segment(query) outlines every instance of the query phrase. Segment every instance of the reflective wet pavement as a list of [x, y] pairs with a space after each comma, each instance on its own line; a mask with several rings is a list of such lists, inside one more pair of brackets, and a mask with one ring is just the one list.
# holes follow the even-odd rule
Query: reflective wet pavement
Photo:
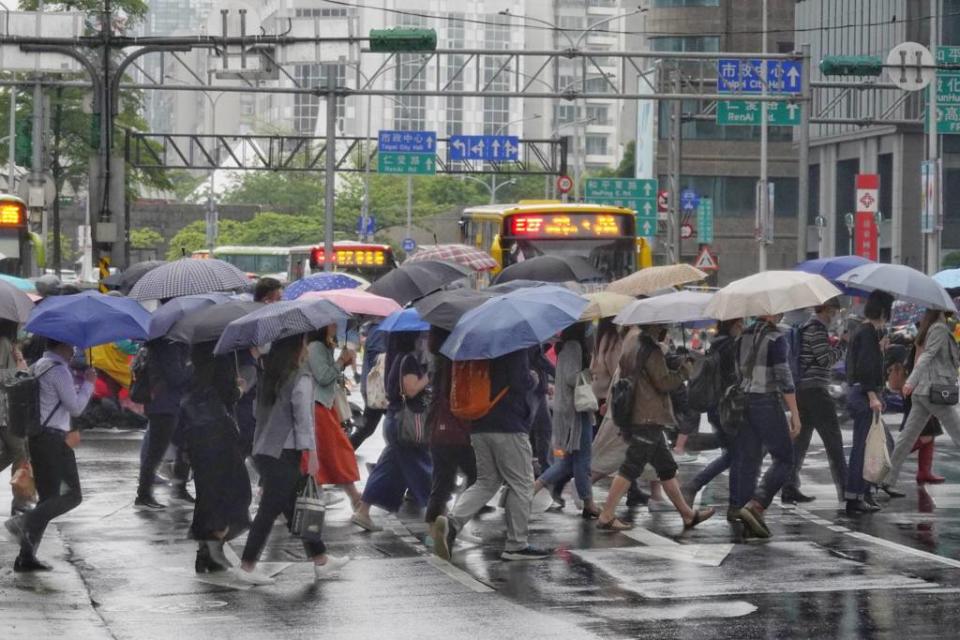
[[[720, 505], [718, 517], [687, 533], [675, 512], [638, 509], [631, 514], [638, 528], [625, 534], [603, 533], [579, 517], [568, 496], [568, 510], [539, 515], [531, 525], [531, 542], [558, 549], [546, 562], [508, 563], [498, 559], [504, 528], [498, 511], [483, 516], [470, 527], [484, 543], [458, 545], [452, 565], [433, 558], [421, 516], [410, 504], [396, 517], [374, 512], [386, 530], [370, 535], [349, 524], [349, 510], [342, 504], [328, 511], [327, 541], [331, 552], [355, 557], [339, 578], [315, 584], [298, 544], [278, 524], [264, 560], [279, 573], [277, 585], [253, 588], [239, 586], [226, 577], [202, 578], [192, 573], [195, 544], [185, 538], [191, 511], [177, 502], [165, 512], [145, 513], [132, 510], [139, 433], [87, 433], [79, 454], [85, 499], [80, 508], [52, 525], [40, 553], [56, 567], [52, 574], [20, 575], [12, 573], [13, 544], [0, 541], [0, 616], [10, 637], [119, 638], [417, 638], [828, 638], [954, 638], [960, 623], [960, 452], [941, 437], [934, 469], [948, 478], [948, 484], [918, 489], [912, 479], [916, 464], [906, 463], [902, 483], [908, 498], [885, 503], [883, 512], [851, 520], [838, 510], [825, 458], [816, 436], [804, 474], [804, 490], [819, 499], [801, 509], [783, 509], [776, 502], [768, 517], [775, 537], [769, 541], [744, 541], [738, 528], [725, 522], [726, 475], [700, 495], [703, 503]], [[374, 460], [381, 443], [377, 435], [361, 449], [361, 462]], [[697, 463], [680, 465], [683, 477], [693, 473], [717, 452], [705, 452]], [[232, 543], [239, 553], [243, 538]]]

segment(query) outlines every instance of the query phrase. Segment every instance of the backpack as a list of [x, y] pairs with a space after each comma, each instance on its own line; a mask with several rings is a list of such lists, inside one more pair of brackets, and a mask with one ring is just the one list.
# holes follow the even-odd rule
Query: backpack
[[365, 406], [377, 410], [384, 410], [388, 408], [389, 402], [385, 388], [385, 365], [386, 353], [381, 353], [376, 356], [374, 364], [367, 376]]
[[61, 363], [57, 362], [51, 365], [38, 374], [33, 367], [30, 371], [18, 371], [4, 380], [0, 386], [5, 401], [7, 412], [7, 422], [12, 433], [18, 437], [23, 438], [39, 435], [62, 404], [59, 400], [46, 419], [41, 420], [39, 379]]
[[609, 406], [614, 424], [623, 429], [631, 426], [633, 418], [637, 383], [635, 379], [642, 370], [650, 353], [650, 347], [645, 348], [642, 342], [638, 345], [634, 368], [635, 372], [634, 376], [620, 376], [610, 389], [608, 400]]
[[509, 387], [505, 387], [494, 396], [492, 392], [492, 383], [489, 360], [453, 361], [450, 391], [450, 412], [457, 418], [471, 421], [479, 419], [487, 415], [498, 402], [507, 394]]
[[142, 346], [135, 357], [131, 365], [131, 371], [132, 381], [129, 390], [129, 396], [131, 401], [138, 404], [146, 404], [152, 400], [151, 388], [149, 358], [149, 347]]
[[788, 360], [794, 384], [798, 384], [802, 374], [800, 359], [802, 346], [803, 331], [807, 325], [805, 324], [793, 325], [785, 332], [789, 349]]
[[688, 394], [687, 402], [690, 409], [699, 413], [710, 411], [718, 405], [723, 394], [720, 364], [721, 355], [718, 350], [711, 347], [706, 353], [698, 373], [688, 383]]

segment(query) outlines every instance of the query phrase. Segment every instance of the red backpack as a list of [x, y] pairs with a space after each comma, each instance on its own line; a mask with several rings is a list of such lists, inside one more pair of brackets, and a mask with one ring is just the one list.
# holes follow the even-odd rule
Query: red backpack
[[456, 418], [473, 421], [481, 418], [488, 414], [492, 409], [508, 392], [508, 386], [504, 388], [494, 396], [492, 392], [492, 384], [489, 360], [453, 361], [450, 395], [450, 411]]

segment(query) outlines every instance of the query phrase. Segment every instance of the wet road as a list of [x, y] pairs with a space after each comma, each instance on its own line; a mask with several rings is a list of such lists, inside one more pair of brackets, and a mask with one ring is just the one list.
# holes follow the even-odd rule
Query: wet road
[[[484, 543], [459, 546], [451, 565], [431, 556], [421, 515], [409, 504], [397, 517], [374, 512], [386, 531], [370, 535], [349, 524], [345, 505], [328, 510], [326, 536], [331, 552], [355, 557], [339, 579], [313, 584], [311, 567], [302, 561], [299, 544], [277, 526], [264, 560], [281, 572], [276, 585], [248, 589], [224, 577], [204, 578], [193, 575], [194, 544], [185, 537], [191, 511], [176, 503], [165, 512], [143, 513], [132, 510], [140, 433], [87, 433], [79, 454], [85, 500], [79, 509], [51, 525], [40, 555], [56, 566], [52, 574], [20, 575], [12, 573], [13, 544], [0, 540], [0, 617], [10, 637], [119, 638], [370, 638], [383, 639], [536, 638], [954, 638], [960, 625], [960, 452], [940, 437], [935, 470], [948, 477], [948, 484], [918, 489], [913, 480], [915, 462], [906, 463], [902, 483], [908, 498], [886, 503], [883, 512], [851, 520], [839, 511], [824, 454], [816, 435], [803, 476], [804, 490], [819, 499], [801, 509], [772, 508], [768, 518], [775, 537], [769, 541], [744, 541], [738, 529], [719, 516], [694, 531], [684, 533], [677, 513], [640, 508], [629, 514], [639, 528], [623, 534], [602, 533], [580, 518], [568, 496], [567, 512], [547, 512], [531, 523], [531, 542], [559, 549], [551, 560], [511, 564], [498, 559], [505, 531], [500, 512], [484, 515], [471, 526]], [[726, 474], [700, 495], [701, 502], [726, 507]], [[361, 448], [361, 462], [374, 460], [381, 445], [379, 434]], [[681, 464], [681, 476], [693, 474], [717, 452], [705, 452], [697, 463]], [[603, 499], [606, 487], [600, 486], [595, 497]], [[243, 537], [232, 544], [239, 553]]]

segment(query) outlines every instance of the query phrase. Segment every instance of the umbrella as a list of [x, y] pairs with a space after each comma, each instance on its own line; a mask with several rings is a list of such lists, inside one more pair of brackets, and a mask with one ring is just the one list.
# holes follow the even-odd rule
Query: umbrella
[[381, 331], [386, 333], [399, 332], [421, 332], [430, 330], [430, 325], [422, 319], [415, 308], [408, 308], [394, 313], [389, 316], [377, 327], [377, 331]]
[[302, 295], [300, 299], [325, 299], [332, 302], [345, 311], [352, 314], [381, 317], [385, 317], [401, 309], [400, 305], [390, 298], [380, 296], [358, 289], [342, 289], [329, 291], [311, 291]]
[[680, 291], [634, 301], [630, 305], [625, 307], [614, 319], [615, 324], [626, 325], [667, 324], [697, 322], [709, 318], [703, 312], [715, 294], [711, 293], [689, 291]]
[[183, 296], [169, 301], [156, 310], [151, 317], [149, 327], [148, 339], [152, 340], [166, 335], [174, 324], [187, 314], [205, 307], [225, 302], [231, 299], [229, 295], [222, 293], [207, 293], [188, 296]]
[[35, 284], [29, 280], [5, 274], [0, 274], [0, 280], [11, 284], [21, 291], [32, 292], [36, 292]]
[[798, 264], [794, 269], [810, 273], [819, 274], [840, 288], [845, 295], [862, 296], [865, 292], [845, 287], [837, 282], [837, 278], [855, 268], [872, 263], [869, 259], [854, 255], [849, 255], [830, 258], [823, 258], [804, 261]]
[[442, 244], [430, 246], [424, 246], [404, 262], [409, 263], [427, 260], [443, 260], [456, 263], [470, 268], [475, 271], [487, 271], [495, 268], [499, 265], [490, 255], [479, 249], [463, 244]]
[[361, 278], [340, 272], [321, 272], [301, 279], [289, 285], [285, 290], [283, 296], [285, 300], [297, 299], [305, 293], [312, 291], [325, 291], [347, 289], [355, 289], [370, 284]]
[[492, 289], [478, 290], [464, 288], [439, 291], [428, 295], [417, 301], [414, 306], [422, 319], [431, 325], [439, 327], [451, 332], [459, 320], [466, 312], [477, 307], [496, 294]]
[[249, 283], [246, 274], [229, 263], [216, 259], [200, 259], [184, 258], [160, 266], [148, 272], [134, 285], [129, 295], [136, 300], [161, 300], [183, 296], [218, 291], [231, 291], [243, 288]]
[[945, 288], [948, 289], [960, 288], [960, 269], [949, 269], [938, 272], [931, 277]]
[[838, 282], [865, 291], [883, 290], [902, 300], [929, 308], [954, 312], [958, 309], [944, 287], [933, 278], [909, 266], [878, 263], [871, 263], [854, 269], [839, 277]]
[[608, 317], [615, 316], [631, 303], [636, 302], [636, 299], [631, 296], [605, 291], [586, 294], [584, 297], [589, 301], [589, 305], [583, 313], [581, 320], [590, 321]]
[[568, 326], [577, 322], [589, 302], [584, 298], [562, 287], [556, 286], [544, 286], [519, 290], [491, 298], [476, 308], [464, 314], [442, 346], [441, 353], [454, 360], [473, 360], [494, 358], [539, 344], [549, 339]]
[[604, 274], [585, 258], [578, 256], [568, 256], [542, 255], [512, 264], [499, 273], [494, 279], [494, 285], [519, 279], [558, 283], [570, 281], [576, 282], [599, 281], [604, 280]]
[[657, 290], [700, 281], [706, 278], [707, 274], [691, 265], [683, 263], [672, 265], [656, 266], [643, 269], [611, 283], [606, 290], [610, 292], [633, 296], [648, 295]]
[[377, 295], [388, 297], [403, 305], [438, 290], [451, 283], [469, 276], [472, 272], [469, 268], [449, 262], [430, 260], [424, 260], [403, 265], [382, 276], [369, 287], [368, 291]]
[[150, 315], [140, 304], [128, 298], [109, 296], [91, 291], [68, 296], [58, 296], [46, 299], [43, 304], [35, 308], [25, 328], [27, 332], [46, 337], [84, 349], [123, 339], [143, 340], [147, 338]]
[[18, 323], [26, 322], [35, 307], [34, 303], [27, 293], [19, 289], [14, 285], [5, 281], [0, 281], [0, 318], [12, 321]]
[[193, 311], [185, 313], [180, 319], [175, 322], [166, 334], [170, 340], [191, 344], [196, 344], [218, 340], [227, 326], [233, 321], [248, 315], [264, 306], [262, 303], [238, 300], [228, 300], [221, 303], [194, 309]]
[[347, 320], [351, 317], [327, 299], [283, 301], [265, 306], [227, 325], [214, 350], [217, 355], [244, 348], [268, 344], [280, 339], [295, 335], [308, 333], [338, 322]]
[[122, 272], [113, 274], [104, 279], [103, 284], [109, 287], [115, 288], [125, 294], [128, 294], [137, 282], [145, 275], [154, 269], [167, 263], [165, 261], [153, 260], [137, 263], [132, 265]]
[[759, 273], [737, 280], [716, 292], [704, 312], [705, 317], [720, 320], [766, 315], [775, 315], [797, 309], [817, 306], [836, 296], [841, 295], [840, 290], [821, 276], [800, 271], [779, 271], [774, 270]]

